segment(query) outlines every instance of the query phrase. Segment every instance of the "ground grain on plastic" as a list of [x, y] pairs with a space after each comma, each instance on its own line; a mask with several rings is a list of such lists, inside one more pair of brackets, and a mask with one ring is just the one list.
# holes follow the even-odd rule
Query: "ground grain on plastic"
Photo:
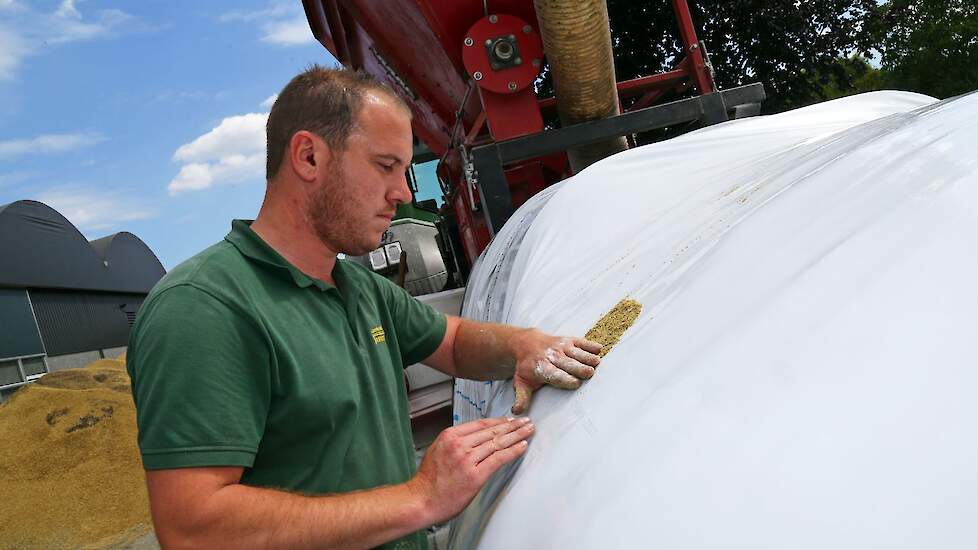
[[619, 341], [624, 332], [635, 322], [642, 310], [642, 305], [635, 300], [626, 298], [620, 301], [596, 323], [585, 335], [585, 339], [600, 343], [603, 347], [598, 356], [604, 357]]

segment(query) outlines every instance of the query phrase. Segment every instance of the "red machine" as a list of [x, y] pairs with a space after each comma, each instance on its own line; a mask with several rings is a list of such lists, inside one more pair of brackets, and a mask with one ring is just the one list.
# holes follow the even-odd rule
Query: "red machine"
[[[345, 66], [365, 70], [390, 84], [412, 107], [416, 149], [415, 162], [439, 158], [438, 174], [447, 201], [442, 213], [461, 264], [471, 265], [513, 211], [540, 190], [570, 175], [576, 158], [567, 152], [617, 140], [624, 147], [624, 135], [695, 120], [708, 124], [756, 112], [764, 94], [759, 84], [717, 92], [704, 48], [697, 38], [686, 0], [672, 0], [686, 55], [672, 71], [614, 84], [613, 67], [609, 67], [613, 111], [575, 117], [576, 108], [592, 99], [586, 96], [570, 107], [558, 105], [564, 96], [558, 76], [569, 90], [578, 74], [584, 79], [591, 65], [571, 60], [575, 54], [610, 65], [610, 39], [605, 2], [540, 0], [460, 0], [302, 0], [314, 36]], [[558, 40], [576, 37], [558, 35], [566, 25], [590, 24], [593, 31], [608, 34], [607, 43], [572, 43], [557, 55]], [[533, 86], [547, 60], [554, 71], [557, 98], [538, 98]], [[668, 91], [694, 89], [698, 97], [653, 107]], [[563, 127], [545, 131], [545, 115], [557, 108]], [[621, 113], [621, 99], [634, 98], [627, 113]], [[596, 16], [579, 12], [585, 4], [590, 4]], [[577, 162], [576, 169], [607, 154]], [[562, 75], [556, 69], [557, 58], [563, 60]], [[603, 11], [605, 21], [591, 20]], [[606, 77], [590, 75], [597, 82]], [[559, 16], [568, 21], [553, 22]], [[462, 267], [462, 279], [469, 268]]]

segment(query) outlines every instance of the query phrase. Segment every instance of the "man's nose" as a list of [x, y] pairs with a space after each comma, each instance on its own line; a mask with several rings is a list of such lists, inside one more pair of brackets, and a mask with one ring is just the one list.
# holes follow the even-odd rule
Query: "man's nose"
[[411, 202], [412, 198], [412, 193], [408, 183], [409, 175], [405, 172], [403, 176], [398, 179], [398, 183], [395, 187], [390, 197], [391, 201], [397, 204], [405, 204]]

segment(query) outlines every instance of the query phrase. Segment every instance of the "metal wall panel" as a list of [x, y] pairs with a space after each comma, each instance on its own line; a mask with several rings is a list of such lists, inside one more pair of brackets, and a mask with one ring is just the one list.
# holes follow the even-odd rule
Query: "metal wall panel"
[[109, 348], [127, 345], [132, 318], [146, 296], [139, 294], [104, 293], [84, 293], [67, 291], [31, 290], [30, 297], [48, 356]]
[[14, 357], [43, 354], [44, 350], [28, 297], [27, 291], [23, 289], [0, 289], [0, 358]]

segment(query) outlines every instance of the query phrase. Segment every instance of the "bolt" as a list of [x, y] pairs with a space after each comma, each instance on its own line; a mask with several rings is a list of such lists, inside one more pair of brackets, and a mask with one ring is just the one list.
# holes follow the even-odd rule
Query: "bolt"
[[541, 60], [539, 59], [533, 59], [532, 61], [532, 65], [537, 68], [539, 68], [541, 65]]
[[521, 65], [522, 63], [522, 59], [519, 57], [518, 57], [514, 60], [514, 64], [517, 65]]
[[498, 61], [508, 61], [514, 57], [515, 53], [512, 43], [504, 40], [498, 40], [493, 47], [492, 54]]
[[517, 83], [512, 81], [508, 83], [508, 87], [510, 91], [516, 91], [517, 87]]
[[493, 24], [497, 23], [498, 19], [497, 15], [490, 15], [489, 18], [489, 22]]
[[511, 34], [507, 36], [510, 41], [515, 41], [515, 36]]
[[532, 27], [529, 25], [524, 25], [522, 29], [522, 30], [524, 33], [525, 34], [530, 34], [532, 31]]
[[483, 76], [482, 72], [478, 71], [477, 71], [473, 74], [473, 78], [477, 81], [481, 80], [483, 77]]
[[470, 37], [466, 37], [464, 41], [465, 46], [472, 46], [474, 43], [473, 39]]
[[698, 44], [693, 44], [690, 46], [690, 50], [694, 50], [698, 48]]
[[493, 43], [494, 42], [490, 39], [488, 39], [485, 41], [485, 45], [487, 46], [491, 46]]

